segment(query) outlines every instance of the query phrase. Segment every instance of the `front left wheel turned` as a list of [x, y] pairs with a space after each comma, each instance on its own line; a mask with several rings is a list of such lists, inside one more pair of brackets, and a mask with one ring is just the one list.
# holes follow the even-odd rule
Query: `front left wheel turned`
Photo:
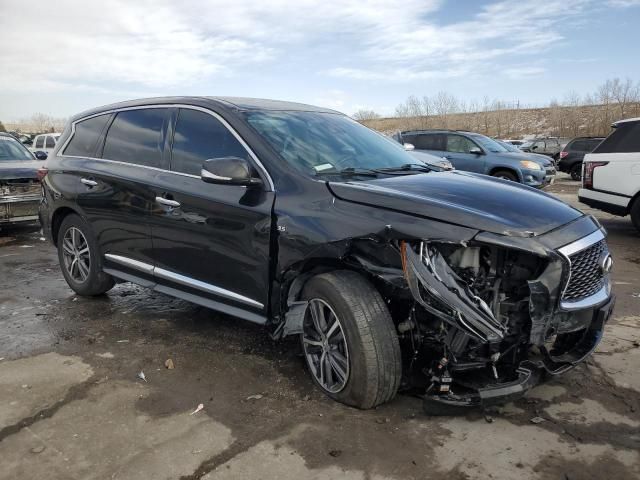
[[77, 294], [85, 296], [94, 296], [103, 294], [112, 288], [115, 283], [111, 276], [103, 272], [101, 259], [93, 233], [88, 223], [78, 215], [70, 214], [63, 220], [58, 232], [57, 243], [60, 266], [64, 277], [68, 284]]

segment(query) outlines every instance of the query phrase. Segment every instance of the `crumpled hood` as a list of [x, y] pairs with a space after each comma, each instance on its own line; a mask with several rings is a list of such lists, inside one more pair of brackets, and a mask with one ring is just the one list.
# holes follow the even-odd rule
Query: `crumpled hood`
[[366, 181], [330, 182], [329, 187], [334, 195], [343, 200], [388, 209], [498, 234], [517, 236], [530, 236], [542, 234], [583, 216], [581, 212], [547, 194], [523, 185], [483, 175], [457, 171], [453, 172], [436, 172], [421, 174], [380, 178]]
[[36, 160], [30, 161], [26, 160], [24, 161], [0, 161], [0, 180], [23, 179], [33, 179], [37, 178], [37, 170], [43, 166], [44, 161]]

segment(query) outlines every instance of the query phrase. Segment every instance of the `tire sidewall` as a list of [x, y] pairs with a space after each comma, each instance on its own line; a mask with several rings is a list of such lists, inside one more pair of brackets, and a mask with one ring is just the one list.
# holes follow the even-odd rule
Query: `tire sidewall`
[[366, 360], [362, 348], [363, 342], [352, 311], [344, 298], [332, 284], [321, 276], [317, 276], [308, 282], [303, 291], [302, 298], [307, 301], [317, 297], [330, 305], [339, 319], [347, 345], [349, 356], [349, 377], [345, 386], [341, 391], [334, 393], [327, 391], [318, 382], [312, 373], [311, 376], [314, 382], [325, 394], [334, 399], [345, 404], [357, 406], [364, 393], [372, 386], [367, 384], [368, 376]]
[[[63, 220], [58, 232], [57, 244], [58, 250], [58, 257], [62, 273], [69, 286], [77, 293], [81, 295], [95, 295], [96, 285], [100, 283], [103, 279], [101, 255], [99, 253], [96, 240], [90, 225], [83, 218], [76, 214], [70, 214]], [[65, 233], [72, 227], [74, 227], [81, 231], [85, 238], [89, 247], [90, 265], [89, 274], [86, 280], [81, 283], [76, 282], [69, 274], [65, 267], [63, 256], [63, 241]]]
[[581, 180], [581, 164], [574, 164], [571, 168], [570, 170], [570, 174], [573, 180], [577, 181]]

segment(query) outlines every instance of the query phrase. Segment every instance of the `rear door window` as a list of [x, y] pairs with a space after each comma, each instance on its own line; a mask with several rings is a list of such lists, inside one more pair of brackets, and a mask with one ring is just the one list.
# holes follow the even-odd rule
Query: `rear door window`
[[89, 157], [94, 156], [97, 142], [112, 115], [106, 114], [94, 117], [78, 122], [75, 126], [75, 132], [68, 146], [65, 148], [64, 155], [81, 156]]
[[623, 123], [610, 134], [594, 151], [594, 153], [621, 153], [640, 152], [640, 122], [627, 123]]
[[180, 109], [173, 140], [172, 148], [171, 167], [173, 171], [199, 176], [203, 162], [208, 159], [227, 157], [233, 157], [248, 158], [248, 152], [235, 137], [218, 119], [207, 113], [201, 111], [189, 109]]
[[37, 136], [36, 139], [35, 143], [34, 141], [35, 148], [44, 148], [44, 136]]
[[427, 150], [445, 151], [445, 134], [418, 134], [413, 137], [413, 142], [408, 142], [413, 144], [416, 149]]
[[55, 139], [51, 136], [47, 136], [46, 139], [45, 148], [55, 148], [55, 143], [56, 145]]
[[168, 108], [149, 108], [124, 111], [118, 113], [107, 133], [103, 150], [102, 157], [106, 159], [159, 168], [162, 162], [164, 135], [168, 118]]

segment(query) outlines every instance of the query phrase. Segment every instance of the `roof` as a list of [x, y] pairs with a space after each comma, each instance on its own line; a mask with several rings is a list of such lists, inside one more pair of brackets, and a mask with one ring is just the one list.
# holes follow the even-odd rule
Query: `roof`
[[413, 130], [401, 131], [400, 133], [404, 135], [405, 134], [433, 133], [453, 133], [472, 134], [481, 135], [480, 133], [463, 130], [441, 129], [415, 129]]
[[218, 107], [224, 108], [228, 110], [245, 111], [249, 110], [290, 111], [301, 111], [331, 113], [341, 113], [334, 110], [293, 102], [255, 98], [233, 97], [193, 96], [177, 96], [173, 97], [162, 97], [146, 98], [126, 101], [94, 108], [73, 116], [72, 121], [91, 115], [113, 110], [131, 107], [172, 104], [181, 104]]
[[615, 128], [621, 124], [626, 123], [636, 122], [640, 122], [640, 117], [637, 117], [633, 118], [625, 119], [617, 121], [612, 124], [612, 127]]

